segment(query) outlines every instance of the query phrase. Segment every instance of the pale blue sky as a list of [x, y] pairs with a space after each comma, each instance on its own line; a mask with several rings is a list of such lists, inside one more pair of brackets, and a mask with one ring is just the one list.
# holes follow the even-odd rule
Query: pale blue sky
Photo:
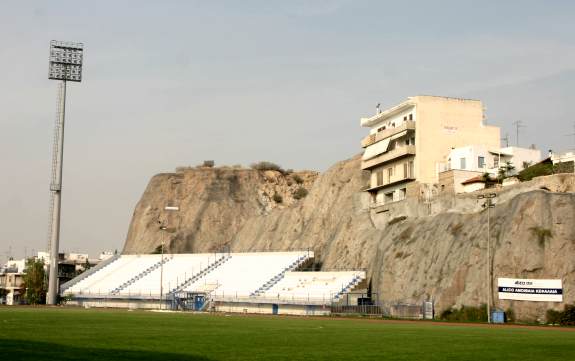
[[575, 65], [575, 3], [568, 1], [291, 1], [96, 1], [0, 1], [0, 159], [3, 167], [0, 182], [0, 261], [10, 246], [17, 257], [46, 246], [51, 137], [56, 107], [56, 82], [47, 80], [48, 47], [51, 39], [85, 42], [84, 82], [69, 86], [64, 179], [62, 249], [95, 252], [106, 249], [121, 249], [134, 207], [152, 174], [214, 158], [217, 164], [244, 164], [267, 159], [288, 168], [326, 170], [332, 163], [360, 152], [359, 141], [368, 131], [359, 127], [359, 117], [373, 114], [375, 104], [392, 105], [411, 95], [426, 94], [479, 98], [485, 102], [489, 123], [501, 126], [516, 142], [511, 123], [521, 119], [527, 127], [521, 131], [520, 143], [559, 150], [573, 147], [573, 117], [567, 107], [574, 103]]

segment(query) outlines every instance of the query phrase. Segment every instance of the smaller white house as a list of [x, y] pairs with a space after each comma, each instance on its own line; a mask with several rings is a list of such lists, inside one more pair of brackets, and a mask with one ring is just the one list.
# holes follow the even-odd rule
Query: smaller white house
[[114, 256], [114, 252], [110, 251], [105, 251], [101, 252], [98, 258], [101, 261], [105, 260]]
[[554, 164], [560, 163], [575, 162], [575, 152], [571, 151], [561, 154], [559, 154], [551, 153], [550, 156], [553, 163]]
[[509, 163], [515, 168], [507, 174], [515, 174], [528, 166], [536, 163], [541, 160], [541, 150], [516, 147], [507, 147], [499, 149], [489, 149], [483, 145], [470, 145], [465, 147], [453, 148], [449, 154], [446, 163], [440, 166], [439, 171], [454, 170], [462, 170], [481, 173], [488, 173], [494, 176], [498, 174], [500, 168], [504, 168]]

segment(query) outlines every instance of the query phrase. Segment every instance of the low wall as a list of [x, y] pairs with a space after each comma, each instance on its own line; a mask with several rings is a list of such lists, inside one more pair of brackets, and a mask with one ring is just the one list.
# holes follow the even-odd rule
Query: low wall
[[474, 213], [482, 211], [482, 202], [477, 199], [477, 195], [488, 193], [497, 193], [496, 203], [507, 202], [519, 194], [531, 191], [544, 189], [551, 192], [564, 193], [570, 193], [575, 192], [575, 174], [556, 174], [547, 176], [536, 177], [530, 181], [514, 184], [509, 186], [484, 189], [475, 192], [458, 194], [447, 192], [439, 192], [434, 186], [421, 184], [416, 182], [410, 183], [413, 194], [405, 200], [375, 207], [370, 209], [371, 218], [377, 229], [384, 229], [390, 222], [399, 217], [406, 217], [411, 218], [431, 216], [446, 212], [467, 213]]
[[[94, 308], [116, 308], [139, 309], [160, 309], [160, 305], [159, 301], [149, 300], [139, 300], [117, 299], [106, 299], [104, 298], [98, 299], [79, 298], [66, 302], [66, 305], [70, 305], [74, 306]], [[169, 309], [170, 305], [168, 302], [164, 301], [161, 309]]]
[[[219, 312], [238, 313], [265, 314], [274, 314], [274, 305], [269, 303], [257, 303], [215, 302], [215, 311]], [[277, 308], [277, 315], [328, 315], [332, 312], [329, 306], [321, 305], [304, 305], [282, 304], [276, 304]]]

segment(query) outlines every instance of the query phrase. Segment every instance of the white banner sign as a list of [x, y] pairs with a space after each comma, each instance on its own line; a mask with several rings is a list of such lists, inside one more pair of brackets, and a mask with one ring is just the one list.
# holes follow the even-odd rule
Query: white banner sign
[[511, 300], [539, 301], [563, 302], [562, 294], [563, 292], [562, 285], [562, 281], [559, 279], [524, 279], [502, 278], [498, 278], [498, 297], [502, 300], [506, 299]]

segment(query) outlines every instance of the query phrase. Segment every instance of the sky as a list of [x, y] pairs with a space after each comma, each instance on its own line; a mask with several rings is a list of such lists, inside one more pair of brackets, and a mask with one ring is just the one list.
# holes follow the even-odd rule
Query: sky
[[133, 210], [152, 175], [214, 159], [217, 165], [249, 164], [266, 159], [287, 168], [322, 170], [361, 151], [360, 140], [369, 131], [359, 126], [359, 118], [375, 114], [375, 105], [391, 106], [413, 95], [429, 94], [480, 99], [484, 102], [488, 123], [502, 127], [502, 135], [509, 134], [511, 145], [518, 143], [512, 123], [520, 119], [526, 127], [521, 129], [518, 145], [558, 151], [574, 148], [575, 119], [567, 107], [575, 102], [573, 91], [575, 83], [575, 1], [363, 1], [359, 0], [277, 1], [19, 1], [0, 0], [0, 164], [0, 260], [32, 254], [47, 247], [48, 211], [52, 134], [56, 113], [57, 82], [47, 79], [49, 42], [53, 39], [85, 43], [83, 81], [68, 86], [63, 186], [61, 251], [97, 253], [122, 248]]

